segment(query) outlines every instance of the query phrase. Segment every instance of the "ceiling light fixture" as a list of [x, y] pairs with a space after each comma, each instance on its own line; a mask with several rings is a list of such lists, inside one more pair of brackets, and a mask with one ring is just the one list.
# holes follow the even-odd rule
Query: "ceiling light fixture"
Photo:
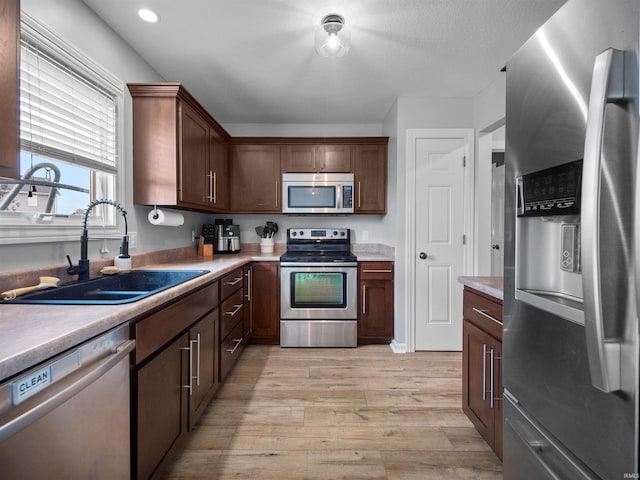
[[350, 51], [350, 32], [345, 26], [345, 20], [341, 15], [335, 14], [328, 14], [323, 17], [318, 28], [316, 28], [315, 39], [315, 47], [316, 51], [320, 56], [328, 58], [339, 58], [344, 56]]
[[159, 18], [159, 17], [156, 13], [151, 10], [147, 9], [140, 9], [138, 12], [139, 17], [143, 20], [150, 23], [154, 23], [158, 22]]

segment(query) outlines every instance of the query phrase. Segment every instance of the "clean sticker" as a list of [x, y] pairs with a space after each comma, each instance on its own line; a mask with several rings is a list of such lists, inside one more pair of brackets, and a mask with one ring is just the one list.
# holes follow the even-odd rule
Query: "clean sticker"
[[29, 398], [51, 384], [52, 378], [52, 374], [51, 365], [31, 373], [27, 376], [23, 377], [17, 381], [12, 383], [12, 403], [16, 405]]

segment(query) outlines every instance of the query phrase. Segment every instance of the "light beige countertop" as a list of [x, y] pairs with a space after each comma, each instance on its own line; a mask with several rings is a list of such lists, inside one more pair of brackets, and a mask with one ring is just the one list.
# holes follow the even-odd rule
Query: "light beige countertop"
[[56, 355], [112, 328], [145, 315], [150, 311], [170, 301], [212, 281], [235, 269], [251, 261], [279, 261], [279, 257], [282, 252], [277, 251], [273, 254], [262, 254], [256, 252], [222, 255], [211, 257], [192, 257], [172, 262], [147, 265], [143, 268], [165, 269], [210, 270], [206, 274], [136, 302], [117, 305], [60, 305], [0, 304], [0, 382], [16, 374]]
[[458, 279], [459, 283], [501, 300], [503, 300], [503, 277], [479, 276], [460, 276]]
[[352, 251], [355, 256], [356, 255], [358, 261], [389, 261], [393, 262], [395, 259], [395, 248], [382, 244], [352, 244]]

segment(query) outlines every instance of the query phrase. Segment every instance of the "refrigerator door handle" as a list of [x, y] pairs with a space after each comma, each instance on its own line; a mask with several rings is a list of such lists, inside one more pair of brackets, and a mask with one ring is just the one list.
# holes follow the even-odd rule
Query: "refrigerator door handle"
[[602, 300], [600, 241], [601, 230], [600, 223], [600, 203], [602, 175], [602, 153], [604, 137], [606, 104], [619, 102], [624, 99], [624, 51], [608, 49], [596, 57], [594, 64], [587, 120], [583, 163], [582, 198], [581, 202], [583, 267], [584, 317], [587, 349], [592, 385], [605, 393], [620, 390], [620, 342], [605, 338], [605, 330]]

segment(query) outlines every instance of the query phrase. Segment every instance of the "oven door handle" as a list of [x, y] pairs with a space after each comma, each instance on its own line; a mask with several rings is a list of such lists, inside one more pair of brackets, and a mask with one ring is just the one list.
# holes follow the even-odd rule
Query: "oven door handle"
[[357, 262], [281, 262], [280, 265], [283, 268], [288, 268], [311, 267], [324, 267], [326, 272], [331, 270], [325, 267], [341, 268], [346, 267], [350, 267], [357, 268]]

